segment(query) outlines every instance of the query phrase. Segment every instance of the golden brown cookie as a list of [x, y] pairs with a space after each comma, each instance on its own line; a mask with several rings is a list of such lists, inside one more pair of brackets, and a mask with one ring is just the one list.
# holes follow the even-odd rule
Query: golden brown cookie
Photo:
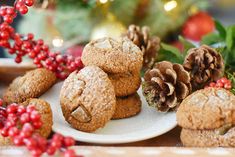
[[36, 98], [40, 96], [50, 88], [56, 81], [56, 77], [54, 73], [46, 69], [44, 69], [40, 68], [42, 69], [37, 69], [27, 72], [24, 76], [16, 78], [10, 85], [4, 94], [3, 98], [4, 100], [7, 104], [14, 103], [19, 103], [23, 102], [29, 98]]
[[136, 92], [139, 88], [141, 84], [140, 72], [134, 72], [132, 73], [128, 72], [128, 73], [108, 74], [109, 78], [111, 81], [114, 87], [116, 96], [119, 97], [127, 96], [132, 94]]
[[141, 105], [142, 103], [138, 94], [136, 93], [133, 95], [129, 96], [121, 98], [122, 97], [117, 97], [117, 101], [116, 108], [115, 112], [112, 118], [113, 119], [120, 119], [127, 118], [137, 115], [139, 112], [140, 114], [141, 109]]
[[24, 102], [20, 104], [22, 105], [25, 106], [31, 105], [35, 106], [35, 109], [39, 112], [41, 116], [41, 120], [43, 124], [41, 128], [38, 130], [37, 131], [40, 135], [46, 138], [49, 136], [52, 130], [53, 120], [52, 113], [51, 109], [50, 104], [45, 101], [41, 99], [29, 99]]
[[102, 127], [109, 121], [114, 113], [116, 105], [116, 99], [114, 90], [113, 86], [106, 73], [98, 67], [94, 66], [88, 66], [77, 72], [73, 72], [65, 81], [61, 90], [60, 99], [62, 111], [65, 118], [67, 122], [71, 124], [71, 126], [79, 130], [87, 132], [92, 132]]
[[185, 99], [183, 101], [178, 109], [177, 114], [177, 120], [178, 124], [184, 128], [189, 129], [201, 129], [199, 130], [208, 129], [215, 129], [220, 127], [226, 124], [230, 123], [234, 125], [235, 123], [235, 97], [230, 91], [220, 88], [208, 88], [200, 90], [199, 90], [195, 92], [189, 96]]
[[219, 129], [211, 130], [198, 130], [182, 129], [180, 138], [184, 146], [193, 147], [235, 147], [235, 127], [232, 127], [224, 133], [221, 134]]
[[81, 58], [84, 65], [86, 66], [91, 65], [95, 65], [99, 67], [108, 73], [123, 73], [135, 71], [140, 71], [140, 70], [142, 66], [143, 58], [143, 54], [139, 48], [131, 41], [127, 38], [120, 38], [120, 40], [115, 40], [111, 38], [107, 37], [106, 38], [102, 38], [97, 40], [94, 40], [87, 44], [85, 47]]

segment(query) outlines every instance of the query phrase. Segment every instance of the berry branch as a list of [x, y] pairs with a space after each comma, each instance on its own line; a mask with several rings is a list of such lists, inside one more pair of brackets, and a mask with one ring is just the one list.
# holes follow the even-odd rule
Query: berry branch
[[49, 155], [54, 155], [57, 150], [62, 151], [65, 157], [80, 157], [75, 154], [74, 150], [68, 149], [68, 147], [75, 145], [75, 140], [70, 137], [65, 137], [57, 133], [53, 135], [52, 139], [48, 140], [35, 132], [42, 127], [42, 123], [40, 114], [38, 113], [33, 105], [30, 105], [26, 107], [14, 103], [7, 106], [6, 108], [2, 107], [3, 102], [0, 98], [0, 130], [1, 136], [10, 138], [14, 145], [19, 146], [26, 146], [31, 153], [34, 157], [38, 157], [45, 153]]
[[15, 7], [7, 6], [0, 6], [0, 21], [2, 18], [2, 22], [0, 22], [0, 46], [8, 50], [8, 53], [12, 55], [16, 55], [15, 62], [18, 63], [22, 62], [22, 57], [27, 56], [32, 59], [34, 64], [39, 68], [43, 67], [55, 72], [56, 76], [61, 79], [65, 79], [70, 73], [83, 67], [80, 57], [75, 58], [69, 55], [63, 55], [59, 52], [51, 52], [48, 45], [46, 45], [42, 39], [38, 40], [34, 39], [34, 35], [30, 33], [26, 35], [23, 35], [15, 32], [15, 29], [11, 25], [13, 21], [16, 17], [18, 12], [23, 15], [28, 12], [28, 7], [33, 6], [35, 0], [16, 0], [14, 6]]

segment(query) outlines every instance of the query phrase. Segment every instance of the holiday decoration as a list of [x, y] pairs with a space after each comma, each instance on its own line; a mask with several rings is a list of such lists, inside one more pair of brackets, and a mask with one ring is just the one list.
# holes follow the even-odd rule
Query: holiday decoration
[[3, 102], [0, 98], [0, 128], [1, 136], [5, 137], [5, 138], [9, 137], [16, 146], [26, 146], [28, 150], [32, 153], [32, 156], [37, 157], [41, 156], [43, 153], [47, 153], [49, 155], [54, 155], [57, 150], [59, 150], [64, 153], [64, 157], [78, 157], [73, 150], [67, 148], [74, 145], [76, 141], [70, 137], [65, 137], [59, 134], [54, 134], [51, 140], [49, 140], [34, 132], [41, 128], [42, 124], [41, 120], [41, 116], [38, 112], [33, 105], [29, 105], [26, 107], [14, 103], [7, 106], [6, 108], [2, 107]]
[[210, 81], [215, 81], [219, 79], [223, 74], [224, 70], [224, 62], [222, 56], [212, 48], [209, 47], [205, 45], [202, 46], [198, 48], [196, 48], [190, 49], [187, 56], [186, 57], [183, 65], [186, 70], [190, 73], [191, 81], [193, 88], [194, 89], [198, 89], [203, 87]]
[[198, 12], [198, 13], [190, 17], [186, 22], [183, 27], [183, 28], [182, 32], [185, 37], [192, 40], [199, 41], [200, 41], [203, 36], [214, 31], [215, 27], [214, 21], [213, 21], [212, 17], [208, 14], [204, 12]]
[[[80, 58], [74, 58], [68, 55], [61, 55], [57, 52], [51, 52], [46, 44], [41, 39], [37, 40], [34, 39], [34, 35], [32, 34], [23, 35], [16, 33], [14, 29], [10, 24], [12, 24], [13, 20], [16, 16], [18, 10], [22, 14], [26, 14], [29, 6], [32, 6], [34, 1], [26, 0], [24, 1], [16, 1], [14, 7], [1, 6], [0, 11], [0, 16], [4, 17], [0, 27], [0, 46], [4, 47], [4, 48], [8, 49], [10, 54], [15, 54], [16, 56], [15, 60], [18, 64], [22, 61], [22, 57], [26, 55], [30, 57], [38, 67], [45, 67], [50, 70], [56, 73], [57, 77], [63, 79], [67, 77], [69, 73], [80, 68], [83, 66], [81, 62]], [[10, 43], [11, 40], [11, 45]]]
[[96, 26], [94, 28], [91, 33], [91, 40], [100, 39], [98, 38], [107, 37], [118, 38], [120, 35], [124, 33], [126, 29], [124, 25], [120, 22], [110, 13], [108, 13], [107, 17], [108, 18], [102, 21]]
[[152, 68], [152, 67], [155, 62], [157, 55], [158, 52], [160, 48], [160, 38], [156, 36], [154, 36], [150, 37], [150, 32], [149, 28], [145, 26], [141, 28], [138, 26], [134, 25], [130, 25], [126, 34], [126, 35], [130, 40], [140, 48], [144, 55], [143, 67], [144, 71], [145, 71], [150, 68]]
[[145, 73], [143, 85], [143, 93], [149, 105], [154, 107], [159, 111], [164, 112], [177, 108], [181, 101], [191, 93], [190, 75], [189, 74], [186, 70], [184, 70], [183, 66], [179, 64], [173, 64], [169, 62], [165, 61], [157, 63], [156, 63], [153, 68], [149, 70]]
[[225, 77], [221, 78], [215, 82], [213, 82], [209, 83], [209, 86], [205, 86], [205, 88], [212, 87], [224, 88], [230, 90], [232, 87], [231, 81]]

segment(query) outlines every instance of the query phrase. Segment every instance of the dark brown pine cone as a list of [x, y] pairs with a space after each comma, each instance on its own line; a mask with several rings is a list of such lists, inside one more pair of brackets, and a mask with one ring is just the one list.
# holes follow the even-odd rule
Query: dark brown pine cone
[[143, 85], [143, 93], [149, 105], [155, 107], [158, 111], [165, 112], [170, 111], [168, 110], [176, 109], [184, 98], [186, 98], [191, 92], [190, 76], [188, 72], [184, 69], [182, 65], [178, 64], [174, 64], [170, 62], [166, 61], [161, 61], [163, 62], [156, 63], [153, 68], [154, 69], [149, 70], [145, 73]]
[[143, 70], [151, 69], [155, 62], [156, 57], [160, 48], [160, 38], [156, 36], [154, 36], [150, 37], [150, 33], [149, 27], [145, 26], [141, 28], [138, 26], [134, 25], [130, 25], [127, 32], [126, 36], [132, 41], [140, 48], [144, 55]]
[[209, 46], [204, 45], [198, 48], [194, 48], [190, 49], [188, 54], [185, 59], [183, 66], [190, 74], [191, 79], [191, 83], [193, 87], [193, 89], [199, 89], [204, 87], [208, 82], [215, 81], [221, 77], [223, 75], [224, 71], [224, 62], [222, 56], [215, 50], [209, 47]]

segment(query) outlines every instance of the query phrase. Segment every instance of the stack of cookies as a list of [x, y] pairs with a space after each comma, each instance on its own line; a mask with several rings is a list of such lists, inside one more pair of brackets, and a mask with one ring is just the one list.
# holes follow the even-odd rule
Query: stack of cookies
[[143, 58], [143, 54], [139, 48], [131, 41], [127, 38], [121, 38], [117, 40], [112, 39], [107, 37], [92, 41], [86, 45], [83, 51], [82, 57], [82, 61], [85, 66], [93, 65], [97, 66], [107, 73], [109, 78], [113, 85], [116, 97], [116, 110], [112, 118], [113, 119], [120, 119], [129, 117], [133, 116], [137, 114], [141, 111], [141, 101], [139, 96], [137, 92], [141, 84], [140, 71], [142, 67]]
[[230, 91], [220, 88], [208, 88], [200, 90], [195, 92], [189, 96], [183, 101], [178, 109], [177, 114], [177, 120], [179, 125], [183, 127], [181, 134], [181, 140], [184, 146], [197, 147], [235, 147], [235, 97]]

